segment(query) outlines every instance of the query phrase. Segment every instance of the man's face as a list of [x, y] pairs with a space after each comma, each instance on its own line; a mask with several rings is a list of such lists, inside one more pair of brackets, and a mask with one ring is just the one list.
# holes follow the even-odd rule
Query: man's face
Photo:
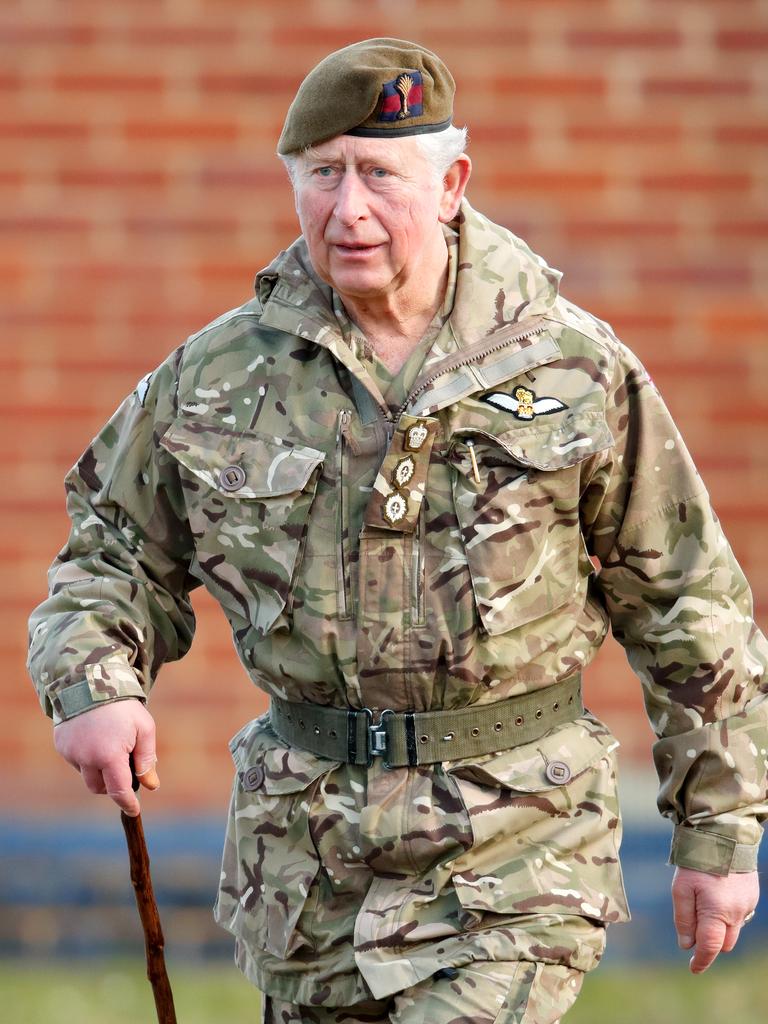
[[449, 219], [454, 210], [447, 210], [444, 187], [421, 152], [414, 138], [384, 139], [339, 136], [320, 144], [298, 159], [295, 185], [297, 212], [314, 270], [340, 294], [360, 299], [378, 298], [406, 286], [418, 288], [422, 275], [428, 287], [438, 245], [443, 245], [440, 221]]

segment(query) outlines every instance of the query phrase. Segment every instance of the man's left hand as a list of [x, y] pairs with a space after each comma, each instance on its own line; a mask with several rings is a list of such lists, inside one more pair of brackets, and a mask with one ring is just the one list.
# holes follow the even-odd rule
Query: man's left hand
[[741, 928], [754, 911], [759, 897], [759, 884], [757, 872], [732, 873], [727, 876], [718, 876], [678, 866], [672, 884], [674, 919], [680, 947], [684, 949], [696, 948], [689, 967], [693, 973], [702, 973], [712, 964], [720, 952], [730, 952], [736, 944]]

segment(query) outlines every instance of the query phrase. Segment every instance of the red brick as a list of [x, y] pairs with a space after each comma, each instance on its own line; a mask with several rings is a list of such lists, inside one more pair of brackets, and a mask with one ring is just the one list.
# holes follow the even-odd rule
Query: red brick
[[648, 97], [678, 96], [711, 98], [717, 96], [737, 97], [750, 95], [752, 91], [752, 84], [748, 78], [676, 77], [663, 78], [659, 77], [648, 77], [642, 84], [642, 90]]
[[587, 192], [599, 192], [605, 187], [607, 180], [606, 174], [600, 171], [588, 172], [572, 171], [554, 171], [542, 169], [523, 172], [499, 170], [491, 178], [494, 188], [511, 193], [540, 193], [555, 197], [560, 193], [564, 195]]
[[169, 183], [170, 177], [166, 172], [155, 170], [143, 170], [123, 166], [102, 168], [88, 166], [60, 170], [55, 177], [59, 184], [66, 187], [82, 187], [90, 189], [104, 187], [121, 189], [138, 187], [145, 188], [161, 188]]
[[123, 134], [128, 141], [141, 141], [156, 142], [162, 140], [187, 140], [197, 142], [209, 141], [232, 142], [236, 140], [239, 134], [239, 126], [234, 119], [219, 121], [191, 117], [183, 120], [166, 119], [153, 121], [128, 121], [123, 128]]
[[715, 223], [714, 230], [716, 235], [725, 238], [737, 238], [741, 239], [750, 238], [762, 239], [768, 237], [768, 219], [755, 219], [741, 222], [731, 221], [723, 221]]
[[86, 233], [90, 226], [89, 219], [80, 216], [60, 214], [19, 214], [0, 216], [0, 234], [8, 232], [25, 236], [38, 233], [51, 234], [61, 234]]
[[734, 125], [729, 124], [718, 126], [715, 131], [715, 137], [718, 142], [730, 144], [742, 144], [763, 146], [768, 144], [768, 124]]
[[250, 190], [258, 189], [262, 195], [265, 189], [283, 189], [290, 195], [290, 185], [285, 169], [277, 159], [272, 160], [267, 164], [257, 160], [249, 164], [241, 163], [234, 159], [219, 158], [216, 165], [203, 166], [199, 175], [199, 183], [206, 188], [246, 188]]
[[625, 239], [630, 246], [638, 239], [654, 239], [667, 240], [679, 237], [681, 233], [681, 226], [670, 220], [655, 221], [647, 219], [623, 220], [608, 219], [602, 220], [592, 219], [590, 220], [573, 220], [566, 223], [563, 229], [565, 236], [580, 241], [594, 239]]
[[635, 145], [675, 143], [683, 136], [680, 125], [655, 121], [640, 122], [629, 120], [618, 121], [606, 119], [592, 123], [572, 123], [566, 127], [566, 136], [572, 142], [592, 142], [601, 144], [624, 143]]
[[270, 41], [276, 52], [293, 53], [297, 47], [309, 46], [318, 52], [315, 60], [308, 64], [305, 71], [301, 66], [296, 68], [297, 84], [314, 63], [332, 51], [348, 45], [354, 41], [371, 37], [370, 22], [351, 23], [345, 22], [339, 25], [332, 24], [327, 21], [320, 23], [308, 20], [289, 24], [276, 24], [270, 33]]
[[295, 76], [276, 71], [276, 73], [247, 71], [235, 72], [205, 71], [196, 78], [200, 89], [207, 93], [269, 95], [285, 95], [291, 98], [298, 84]]
[[581, 76], [564, 74], [520, 75], [493, 75], [491, 81], [494, 92], [502, 97], [517, 96], [561, 97], [565, 99], [576, 97], [593, 97], [606, 95], [607, 83], [605, 77], [590, 75]]
[[0, 44], [29, 47], [36, 46], [51, 48], [75, 45], [81, 46], [91, 44], [96, 40], [98, 31], [94, 25], [86, 24], [48, 23], [50, 22], [35, 23], [19, 21], [0, 25]]
[[165, 87], [165, 78], [162, 74], [135, 72], [110, 72], [56, 73], [51, 82], [55, 88], [64, 92], [84, 92], [96, 95], [110, 92], [161, 93]]
[[618, 49], [637, 48], [645, 50], [668, 49], [678, 47], [682, 44], [682, 35], [679, 31], [668, 29], [624, 28], [620, 29], [574, 29], [565, 33], [565, 41], [575, 49], [586, 48], [606, 49], [613, 51]]
[[756, 50], [768, 56], [768, 30], [755, 27], [744, 30], [723, 29], [716, 32], [715, 36], [716, 42], [719, 48], [726, 51], [733, 51]]
[[239, 31], [236, 24], [226, 25], [212, 22], [208, 24], [153, 24], [132, 26], [125, 33], [128, 42], [134, 46], [167, 47], [180, 46], [186, 48], [204, 46], [231, 47], [238, 43]]
[[80, 122], [69, 122], [57, 120], [43, 120], [35, 118], [15, 120], [6, 120], [0, 121], [0, 138], [23, 138], [28, 139], [35, 138], [53, 140], [61, 139], [72, 140], [86, 140], [91, 132], [87, 124]]
[[696, 288], [748, 288], [753, 281], [750, 267], [739, 265], [716, 266], [708, 264], [690, 265], [682, 263], [675, 263], [671, 265], [656, 265], [649, 267], [640, 267], [634, 272], [639, 284], [658, 285], [665, 287], [678, 288], [683, 284]]
[[124, 219], [125, 230], [130, 234], [155, 236], [196, 235], [208, 237], [219, 234], [234, 235], [238, 227], [238, 222], [234, 216], [228, 217], [217, 215], [173, 215], [159, 213], [155, 215], [133, 216]]
[[751, 177], [748, 173], [692, 170], [682, 172], [645, 174], [640, 176], [640, 184], [649, 191], [717, 192], [733, 191], [742, 192], [751, 186]]

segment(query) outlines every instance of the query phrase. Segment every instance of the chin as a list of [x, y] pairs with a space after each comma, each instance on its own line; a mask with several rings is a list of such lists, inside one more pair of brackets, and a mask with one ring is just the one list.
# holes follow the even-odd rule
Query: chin
[[362, 298], [380, 294], [386, 290], [386, 282], [377, 275], [369, 274], [346, 274], [333, 275], [331, 283], [333, 288], [339, 293]]

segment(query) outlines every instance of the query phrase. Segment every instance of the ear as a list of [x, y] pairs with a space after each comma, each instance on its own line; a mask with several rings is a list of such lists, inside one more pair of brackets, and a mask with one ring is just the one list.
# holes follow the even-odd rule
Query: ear
[[445, 173], [443, 180], [443, 192], [440, 200], [439, 215], [439, 222], [448, 223], [455, 217], [469, 180], [472, 167], [470, 158], [465, 154], [461, 154]]

